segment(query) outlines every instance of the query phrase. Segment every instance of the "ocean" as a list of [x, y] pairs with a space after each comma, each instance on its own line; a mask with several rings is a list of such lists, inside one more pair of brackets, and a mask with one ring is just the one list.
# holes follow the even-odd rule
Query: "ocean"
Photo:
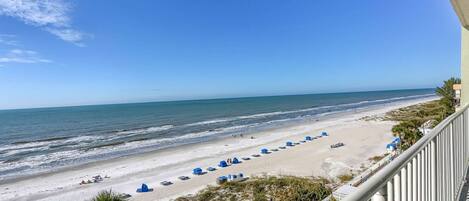
[[239, 134], [247, 134], [262, 130], [312, 121], [333, 114], [395, 102], [435, 96], [434, 89], [417, 89], [413, 90], [403, 90], [301, 95], [237, 98], [141, 103], [48, 108], [8, 110], [0, 110], [0, 181], [2, 180], [54, 170], [63, 167], [68, 167], [93, 162], [195, 143], [204, 142]]

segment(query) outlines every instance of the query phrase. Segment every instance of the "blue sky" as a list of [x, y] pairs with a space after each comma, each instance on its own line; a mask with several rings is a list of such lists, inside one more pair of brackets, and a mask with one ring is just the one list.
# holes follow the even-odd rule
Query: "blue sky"
[[459, 76], [460, 27], [449, 1], [433, 0], [358, 1], [264, 0], [209, 0], [105, 1], [86, 0], [76, 1], [18, 1], [0, 0], [0, 109], [19, 108], [168, 100], [311, 93], [435, 87], [451, 76]]

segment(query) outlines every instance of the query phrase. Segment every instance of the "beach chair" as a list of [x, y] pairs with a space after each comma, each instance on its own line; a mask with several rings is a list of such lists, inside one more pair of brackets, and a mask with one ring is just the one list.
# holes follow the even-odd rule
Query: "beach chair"
[[159, 183], [162, 184], [160, 185], [167, 186], [174, 184], [173, 183], [169, 181], [163, 181]]
[[208, 167], [207, 170], [208, 171], [212, 172], [218, 169], [213, 167]]
[[181, 180], [183, 181], [188, 180], [191, 178], [187, 176], [181, 176], [177, 178]]
[[331, 148], [338, 148], [344, 146], [344, 143], [338, 142], [340, 143], [338, 143], [331, 145]]

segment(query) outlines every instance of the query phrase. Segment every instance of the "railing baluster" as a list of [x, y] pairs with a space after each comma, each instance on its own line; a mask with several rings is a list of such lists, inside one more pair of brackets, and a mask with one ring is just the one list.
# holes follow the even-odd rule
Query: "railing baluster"
[[442, 187], [441, 183], [442, 173], [441, 168], [442, 170], [442, 165], [441, 161], [443, 161], [442, 158], [442, 147], [441, 134], [439, 134], [436, 136], [437, 140], [437, 161], [440, 161], [438, 162], [437, 163], [437, 173], [436, 182], [438, 195], [438, 201], [443, 201], [442, 192]]
[[412, 171], [413, 171], [412, 166], [412, 161], [409, 161], [407, 165], [407, 201], [412, 201]]
[[453, 164], [454, 160], [453, 143], [453, 123], [452, 121], [449, 125], [449, 161], [450, 159], [449, 166], [450, 171], [451, 177], [450, 175], [451, 180], [450, 190], [451, 193], [448, 195], [452, 196], [449, 198], [454, 198], [454, 180], [455, 182], [454, 175], [454, 168]]
[[430, 162], [431, 156], [430, 144], [427, 144], [426, 149], [426, 183], [425, 182], [426, 190], [426, 199], [429, 201], [431, 201], [431, 194], [430, 190], [431, 180], [431, 167]]
[[389, 182], [388, 180], [386, 187], [387, 185], [387, 201], [394, 201], [394, 196], [393, 183], [392, 178]]
[[412, 201], [417, 201], [417, 169], [417, 160], [415, 156], [412, 160], [412, 191], [411, 189], [412, 197]]
[[[443, 194], [444, 198], [448, 198], [449, 194], [448, 193], [448, 188], [449, 182], [448, 184], [449, 177], [448, 179], [449, 174], [447, 162], [446, 162], [444, 163], [443, 164], [443, 176], [444, 178], [442, 182], [444, 188], [443, 189]], [[447, 152], [448, 154], [448, 147], [447, 134], [446, 129], [444, 129], [442, 134], [443, 144], [443, 161], [448, 161]]]
[[403, 167], [401, 170], [401, 194], [400, 192], [401, 196], [401, 201], [407, 201], [407, 172], [406, 167]]
[[422, 200], [421, 194], [422, 174], [421, 161], [422, 151], [420, 151], [417, 156], [418, 157], [417, 160], [417, 177], [418, 175], [417, 182], [417, 186], [416, 190], [417, 198], [418, 201]]
[[422, 183], [421, 192], [422, 196], [421, 200], [424, 201], [426, 201], [426, 184], [427, 180], [426, 173], [426, 146], [422, 151]]
[[401, 188], [400, 183], [401, 185], [400, 178], [400, 173], [397, 173], [394, 177], [394, 201], [401, 201]]
[[435, 140], [432, 140], [430, 144], [430, 166], [430, 172], [431, 176], [430, 177], [431, 181], [430, 190], [431, 197], [431, 201], [436, 201], [436, 165], [435, 158], [436, 160], [435, 145]]

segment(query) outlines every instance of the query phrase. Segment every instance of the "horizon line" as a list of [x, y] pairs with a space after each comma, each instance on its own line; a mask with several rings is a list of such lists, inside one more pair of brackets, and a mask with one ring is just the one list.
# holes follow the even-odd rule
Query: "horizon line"
[[0, 111], [22, 110], [45, 109], [63, 108], [68, 107], [75, 107], [98, 106], [114, 105], [137, 104], [159, 103], [172, 102], [195, 101], [221, 100], [226, 99], [238, 99], [249, 98], [272, 97], [293, 96], [314, 95], [329, 94], [352, 93], [376, 92], [383, 91], [389, 91], [412, 90], [417, 90], [434, 89], [437, 87], [429, 88], [405, 88], [397, 89], [375, 90], [349, 91], [341, 91], [326, 93], [321, 92], [319, 93], [310, 93], [290, 94], [270, 95], [248, 96], [241, 96], [225, 97], [203, 98], [194, 98], [171, 100], [166, 100], [144, 101], [136, 101], [109, 103], [86, 104], [78, 105], [74, 105], [52, 106], [46, 106], [18, 108], [6, 108], [4, 109], [0, 108]]

